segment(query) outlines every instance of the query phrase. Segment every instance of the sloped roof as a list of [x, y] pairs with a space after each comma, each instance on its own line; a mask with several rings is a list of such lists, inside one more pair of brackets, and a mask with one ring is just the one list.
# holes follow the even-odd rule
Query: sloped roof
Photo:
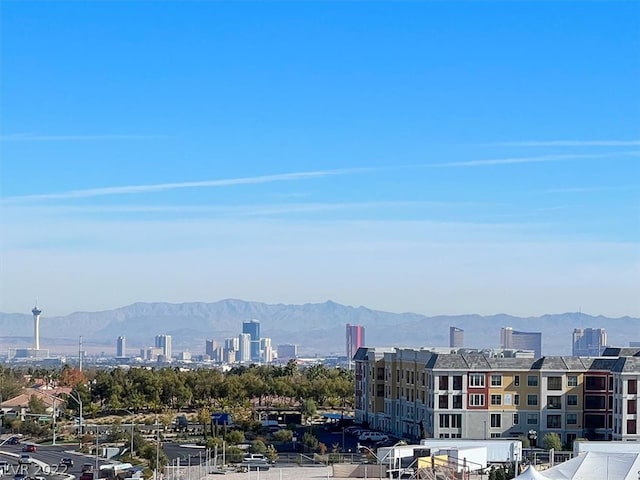
[[522, 473], [514, 478], [522, 480], [546, 480], [544, 476], [539, 472], [530, 464]]
[[634, 347], [606, 347], [603, 352], [602, 356], [627, 357], [640, 356], [640, 348]]
[[634, 453], [616, 453], [588, 452], [540, 473], [544, 479], [553, 480], [637, 480], [638, 471], [640, 471], [640, 454]]
[[622, 357], [618, 358], [611, 370], [614, 372], [625, 373], [633, 372], [634, 373], [640, 371], [640, 357], [637, 357]]
[[47, 408], [53, 408], [53, 403], [54, 401], [52, 397], [58, 397], [64, 394], [68, 394], [72, 391], [71, 387], [59, 387], [48, 389], [30, 387], [24, 389], [23, 392], [16, 396], [5, 401], [0, 405], [2, 408], [11, 409], [27, 407], [32, 396], [34, 395], [41, 399]]

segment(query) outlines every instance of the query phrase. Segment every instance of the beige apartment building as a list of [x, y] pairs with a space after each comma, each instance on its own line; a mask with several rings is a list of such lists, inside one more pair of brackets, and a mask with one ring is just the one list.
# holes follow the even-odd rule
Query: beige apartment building
[[592, 358], [564, 357], [520, 358], [516, 351], [472, 351], [461, 349], [461, 353], [449, 353], [452, 349], [360, 348], [354, 357], [356, 381], [355, 415], [358, 422], [403, 438], [414, 440], [422, 438], [455, 438], [482, 439], [525, 436], [529, 430], [536, 430], [539, 439], [549, 432], [557, 433], [568, 446], [577, 438], [640, 441], [637, 425], [638, 383], [640, 379], [640, 349], [606, 349], [602, 357]]

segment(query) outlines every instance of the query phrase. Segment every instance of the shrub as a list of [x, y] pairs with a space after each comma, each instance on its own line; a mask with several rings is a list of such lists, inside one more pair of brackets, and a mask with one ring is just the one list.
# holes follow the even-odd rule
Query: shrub
[[281, 430], [276, 431], [273, 435], [274, 440], [281, 442], [291, 442], [293, 437], [293, 432], [290, 430], [285, 429], [281, 429]]

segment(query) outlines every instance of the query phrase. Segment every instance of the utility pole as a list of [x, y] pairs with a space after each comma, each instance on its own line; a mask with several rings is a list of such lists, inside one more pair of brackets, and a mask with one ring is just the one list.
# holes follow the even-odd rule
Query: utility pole
[[82, 361], [82, 356], [83, 358], [82, 349], [82, 336], [79, 336], [79, 370], [81, 373], [83, 368]]
[[159, 426], [158, 417], [156, 413], [156, 437], [157, 441], [156, 450], [156, 480], [159, 480], [159, 461], [160, 441], [160, 437]]

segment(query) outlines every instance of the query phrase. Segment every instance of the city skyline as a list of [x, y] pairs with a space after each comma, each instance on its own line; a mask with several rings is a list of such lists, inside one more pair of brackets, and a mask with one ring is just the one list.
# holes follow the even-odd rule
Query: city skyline
[[329, 300], [393, 312], [415, 311], [425, 315], [476, 313], [531, 316], [580, 310], [609, 317], [640, 316], [640, 221], [636, 212], [640, 199], [640, 144], [638, 2], [5, 2], [0, 20], [2, 82], [0, 89], [2, 172], [1, 185], [0, 312], [23, 312], [37, 295], [49, 316], [112, 308], [137, 302], [184, 302], [239, 298], [272, 303], [303, 304]]
[[[640, 320], [627, 317], [617, 319], [589, 316], [581, 312], [542, 316], [536, 319], [500, 315], [492, 316], [425, 317], [414, 313], [397, 314], [360, 308], [356, 309], [333, 302], [311, 305], [272, 305], [234, 300], [226, 300], [215, 304], [136, 304], [113, 311], [85, 312], [66, 317], [45, 317], [43, 325], [46, 332], [44, 347], [65, 345], [64, 350], [54, 350], [55, 356], [77, 346], [78, 337], [63, 336], [67, 327], [82, 337], [84, 345], [92, 344], [94, 351], [100, 348], [102, 332], [112, 331], [118, 345], [129, 337], [134, 349], [148, 346], [147, 329], [133, 326], [151, 320], [153, 329], [165, 331], [165, 335], [156, 335], [155, 348], [164, 348], [162, 337], [168, 337], [170, 350], [172, 334], [177, 334], [178, 349], [198, 353], [206, 343], [205, 353], [216, 359], [227, 358], [225, 350], [229, 349], [240, 355], [238, 324], [249, 337], [250, 345], [259, 347], [259, 357], [248, 357], [253, 361], [260, 361], [271, 356], [272, 346], [271, 337], [261, 338], [252, 344], [250, 330], [257, 330], [262, 322], [255, 317], [265, 318], [270, 333], [279, 332], [273, 341], [280, 344], [295, 342], [307, 353], [340, 354], [335, 348], [340, 329], [344, 332], [345, 325], [340, 319], [349, 320], [355, 313], [362, 325], [346, 324], [346, 349], [354, 352], [360, 346], [445, 346], [460, 348], [465, 346], [463, 325], [474, 340], [468, 348], [514, 348], [534, 351], [536, 355], [556, 355], [593, 356], [603, 346], [622, 347], [631, 346], [638, 334], [632, 322]], [[0, 356], [5, 348], [20, 358], [48, 356], [49, 348], [44, 349], [37, 355], [26, 345], [35, 343], [36, 333], [25, 321], [29, 316], [24, 313], [20, 316], [0, 314], [0, 324], [4, 335], [0, 337]], [[501, 328], [499, 340], [496, 344], [496, 322], [506, 322], [513, 326]], [[304, 334], [308, 322], [327, 328], [313, 330], [310, 336]], [[536, 320], [539, 332], [523, 331]], [[283, 328], [283, 322], [291, 325], [291, 321], [300, 328]], [[444, 326], [455, 321], [459, 326], [449, 326], [446, 338]], [[365, 326], [374, 334], [364, 340]], [[227, 340], [234, 341], [238, 346], [226, 348]], [[542, 335], [547, 332], [544, 352], [542, 348]], [[615, 333], [609, 340], [604, 327]], [[28, 332], [31, 340], [19, 341]], [[88, 330], [79, 330], [78, 321]], [[236, 313], [229, 318], [230, 309]]]

